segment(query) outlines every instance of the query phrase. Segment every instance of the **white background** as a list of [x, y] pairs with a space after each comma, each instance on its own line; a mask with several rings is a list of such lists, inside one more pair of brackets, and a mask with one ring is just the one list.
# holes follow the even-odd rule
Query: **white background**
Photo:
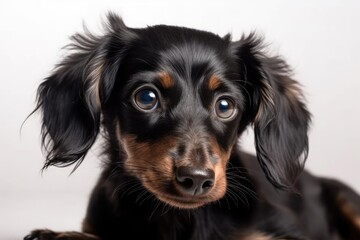
[[[265, 35], [274, 53], [281, 53], [295, 69], [296, 78], [303, 84], [313, 118], [313, 122], [310, 134], [310, 152], [307, 164], [309, 170], [318, 175], [338, 178], [360, 191], [360, 82], [359, 78], [360, 62], [360, 5], [358, 1], [253, 1], [197, 1], [193, 3], [182, 1], [89, 1], [64, 0], [60, 1], [0, 1], [0, 152], [0, 239], [19, 239], [34, 227], [47, 227], [59, 230], [79, 230], [89, 194], [99, 172], [100, 161], [96, 159], [97, 147], [92, 150], [80, 168], [70, 176], [71, 168], [63, 169], [52, 168], [40, 175], [44, 157], [41, 152], [39, 132], [40, 120], [38, 115], [32, 116], [25, 124], [20, 135], [20, 125], [34, 107], [36, 88], [64, 53], [59, 49], [69, 43], [68, 37], [76, 31], [81, 31], [83, 22], [93, 31], [98, 32], [105, 14], [109, 10], [119, 13], [129, 27], [143, 27], [156, 24], [178, 25], [208, 30], [221, 35], [231, 32], [236, 40], [242, 33], [257, 30]], [[250, 130], [249, 135], [242, 141], [245, 148], [252, 151], [253, 136]]]

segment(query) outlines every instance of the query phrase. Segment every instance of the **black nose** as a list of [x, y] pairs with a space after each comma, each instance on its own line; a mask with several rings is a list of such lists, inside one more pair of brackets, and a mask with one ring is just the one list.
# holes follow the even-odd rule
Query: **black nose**
[[176, 178], [177, 182], [180, 187], [182, 192], [188, 195], [195, 196], [197, 196], [202, 195], [206, 193], [213, 187], [214, 183], [214, 171], [209, 169], [203, 170], [205, 169], [200, 169], [191, 167], [187, 167], [183, 166], [182, 167], [178, 167], [176, 173]]

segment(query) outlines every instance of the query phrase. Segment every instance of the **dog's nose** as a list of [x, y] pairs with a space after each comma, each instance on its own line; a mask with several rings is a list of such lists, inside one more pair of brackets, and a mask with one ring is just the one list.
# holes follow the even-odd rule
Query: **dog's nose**
[[203, 170], [205, 169], [201, 169], [190, 167], [183, 166], [177, 168], [176, 175], [176, 180], [181, 189], [182, 192], [188, 195], [194, 196], [198, 196], [206, 194], [214, 185], [214, 171], [209, 169]]

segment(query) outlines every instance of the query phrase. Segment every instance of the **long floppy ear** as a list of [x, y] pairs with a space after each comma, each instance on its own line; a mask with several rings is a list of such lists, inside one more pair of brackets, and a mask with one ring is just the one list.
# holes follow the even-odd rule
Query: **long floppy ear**
[[101, 36], [97, 36], [93, 35], [86, 30], [84, 34], [76, 34], [71, 37], [73, 43], [68, 46], [69, 50], [69, 55], [60, 62], [49, 77], [40, 85], [38, 89], [36, 110], [40, 109], [42, 112], [42, 142], [47, 154], [44, 169], [51, 165], [60, 166], [67, 166], [77, 162], [77, 166], [81, 163], [86, 154], [96, 139], [100, 128], [100, 118], [102, 105], [106, 103], [113, 87], [121, 57], [127, 44], [135, 35], [131, 30], [126, 27], [120, 17], [116, 16], [115, 14], [109, 13], [107, 17], [107, 23], [105, 26], [105, 33]]
[[293, 184], [303, 169], [308, 151], [308, 139], [307, 134], [310, 121], [310, 115], [304, 103], [302, 93], [296, 81], [291, 78], [291, 72], [286, 62], [278, 56], [274, 57], [268, 56], [264, 50], [262, 39], [258, 37], [253, 33], [248, 36], [235, 43], [236, 47], [236, 52], [244, 81], [243, 87], [250, 93], [249, 100], [247, 104], [248, 114], [251, 118], [247, 120], [252, 122], [254, 126], [256, 151], [258, 160], [269, 181], [275, 186], [281, 189], [291, 189]]

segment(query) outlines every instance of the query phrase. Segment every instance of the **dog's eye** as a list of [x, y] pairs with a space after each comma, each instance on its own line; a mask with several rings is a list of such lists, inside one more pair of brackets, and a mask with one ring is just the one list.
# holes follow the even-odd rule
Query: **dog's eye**
[[139, 89], [134, 95], [133, 100], [135, 104], [135, 105], [139, 110], [146, 111], [152, 111], [156, 109], [158, 105], [158, 97], [156, 91], [155, 91], [151, 89]]
[[236, 108], [234, 103], [231, 99], [227, 98], [220, 98], [216, 101], [215, 108], [215, 112], [217, 116], [218, 117], [223, 120], [229, 120], [233, 118], [236, 114]]

